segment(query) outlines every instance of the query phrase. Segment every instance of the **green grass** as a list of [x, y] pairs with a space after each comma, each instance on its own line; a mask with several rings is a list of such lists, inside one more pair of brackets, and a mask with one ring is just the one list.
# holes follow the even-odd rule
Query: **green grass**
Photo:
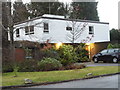
[[76, 79], [84, 78], [87, 73], [93, 73], [94, 76], [99, 75], [114, 73], [117, 73], [118, 71], [118, 66], [98, 66], [94, 67], [89, 67], [82, 69], [71, 70], [57, 71], [40, 72], [17, 72], [18, 77], [14, 77], [13, 78], [14, 74], [13, 72], [9, 73], [3, 73], [2, 76], [2, 86], [6, 86], [19, 85], [24, 85], [24, 80], [25, 78], [29, 78], [29, 79], [33, 80], [34, 83], [52, 82], [59, 81], [67, 80]]

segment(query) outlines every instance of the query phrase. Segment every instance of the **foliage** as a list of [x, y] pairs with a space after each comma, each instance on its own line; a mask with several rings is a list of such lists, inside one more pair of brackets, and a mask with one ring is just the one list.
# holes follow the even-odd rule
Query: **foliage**
[[46, 71], [55, 70], [59, 70], [62, 66], [62, 64], [60, 63], [61, 62], [56, 59], [52, 58], [45, 58], [43, 59], [39, 62], [38, 61], [39, 70]]
[[17, 73], [19, 69], [19, 67], [16, 63], [13, 68], [14, 76], [17, 77], [18, 76]]
[[38, 67], [37, 62], [39, 61], [30, 59], [28, 60], [29, 59], [25, 60], [25, 61], [18, 64], [19, 69], [17, 70], [20, 72], [31, 72], [39, 70], [37, 69]]
[[86, 65], [84, 64], [69, 64], [71, 65], [67, 65], [65, 68], [66, 70], [75, 69], [81, 69], [86, 68]]
[[28, 6], [28, 8], [30, 12], [30, 17], [32, 18], [44, 15], [45, 14], [61, 15], [65, 16], [65, 15], [67, 12], [66, 7], [65, 9], [64, 3], [60, 2], [57, 0], [54, 1], [56, 2], [31, 2]]
[[75, 63], [77, 61], [77, 57], [74, 49], [72, 45], [65, 45], [61, 46], [58, 50], [58, 52], [60, 56], [61, 60], [60, 60], [63, 65], [65, 66], [69, 64]]
[[72, 12], [70, 16], [70, 18], [78, 19], [82, 19], [91, 20], [99, 21], [99, 19], [97, 9], [97, 2], [72, 2], [71, 5], [73, 7]]
[[112, 48], [120, 48], [120, 44], [110, 44], [112, 43], [108, 44], [107, 48], [109, 49]]
[[14, 7], [13, 12], [13, 19], [14, 23], [15, 23], [27, 20], [29, 16], [29, 13], [26, 7], [26, 4], [23, 4], [22, 0], [16, 0], [13, 5], [13, 9]]
[[54, 47], [48, 49], [44, 49], [40, 51], [41, 52], [41, 56], [43, 56], [39, 59], [47, 58], [51, 58], [60, 59], [59, 53], [56, 51]]
[[2, 72], [12, 72], [13, 70], [12, 64], [8, 62], [4, 62], [6, 63], [2, 64]]
[[119, 44], [120, 40], [120, 31], [116, 29], [112, 29], [111, 31], [110, 29], [110, 40], [113, 41], [117, 40]]
[[88, 56], [88, 52], [85, 48], [85, 44], [82, 43], [76, 47], [76, 54], [78, 58], [78, 62], [84, 61], [88, 61], [89, 60]]

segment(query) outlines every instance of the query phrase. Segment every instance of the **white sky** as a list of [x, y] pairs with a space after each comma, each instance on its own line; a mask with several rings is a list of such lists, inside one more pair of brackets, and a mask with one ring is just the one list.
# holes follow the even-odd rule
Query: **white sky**
[[110, 29], [114, 28], [118, 29], [118, 3], [120, 0], [97, 0], [98, 2], [98, 14], [100, 18], [100, 21], [107, 22], [109, 22]]
[[[113, 28], [118, 29], [118, 3], [120, 0], [95, 0], [98, 1], [98, 15], [100, 19], [101, 22], [108, 22], [111, 30]], [[25, 2], [29, 2], [31, 0], [22, 0]], [[65, 1], [63, 2], [67, 1], [69, 0], [59, 0], [61, 1]], [[70, 0], [68, 1], [72, 1]]]

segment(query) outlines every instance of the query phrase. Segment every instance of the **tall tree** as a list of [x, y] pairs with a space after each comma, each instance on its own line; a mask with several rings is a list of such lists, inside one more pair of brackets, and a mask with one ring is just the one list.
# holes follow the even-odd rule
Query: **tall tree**
[[15, 23], [27, 20], [29, 16], [29, 13], [27, 9], [27, 4], [23, 4], [22, 0], [16, 0], [13, 5], [13, 19], [14, 23]]
[[61, 2], [58, 2], [58, 0], [55, 0], [55, 2], [30, 2], [32, 3], [28, 5], [28, 8], [31, 15], [31, 18], [41, 16], [44, 14], [50, 14], [57, 15], [61, 15], [65, 16], [67, 12], [67, 7], [66, 9], [67, 5], [65, 7], [65, 4]]
[[99, 21], [99, 19], [97, 9], [97, 2], [72, 2], [71, 4], [72, 8], [72, 12], [71, 13], [70, 18], [74, 18], [74, 14], [76, 14], [76, 18], [78, 19], [82, 19], [91, 20]]

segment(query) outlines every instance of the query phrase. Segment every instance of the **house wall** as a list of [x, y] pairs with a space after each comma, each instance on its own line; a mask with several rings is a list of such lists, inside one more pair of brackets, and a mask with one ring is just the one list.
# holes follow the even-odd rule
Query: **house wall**
[[[70, 33], [70, 31], [67, 31], [66, 28], [67, 26], [71, 26], [73, 25], [72, 21], [69, 20], [55, 19], [40, 18], [35, 20], [25, 22], [14, 26], [16, 31], [17, 28], [20, 28], [20, 37], [16, 37], [16, 34], [14, 34], [14, 39], [15, 41], [24, 40], [33, 41], [43, 43], [49, 39], [50, 41], [50, 43], [56, 43], [60, 42], [65, 43], [72, 43], [67, 39], [67, 35], [71, 34]], [[89, 43], [102, 42], [110, 41], [109, 34], [109, 24], [102, 23], [88, 22], [82, 22], [84, 21], [80, 22], [81, 21], [77, 22], [76, 22], [75, 26], [77, 29], [79, 25], [79, 29], [83, 27], [83, 24], [87, 24], [79, 38], [74, 42], [77, 43], [81, 43], [82, 41], [83, 40], [87, 38], [87, 37], [91, 37], [93, 38], [91, 39]], [[29, 35], [25, 35], [25, 31], [24, 27], [27, 26], [31, 26], [29, 25], [34, 25], [34, 34]], [[49, 33], [44, 33], [43, 30], [44, 30], [43, 27], [43, 22], [47, 22], [49, 25]], [[93, 26], [94, 28], [94, 38], [93, 36], [89, 34], [89, 26]], [[85, 42], [87, 43], [89, 42]]]

